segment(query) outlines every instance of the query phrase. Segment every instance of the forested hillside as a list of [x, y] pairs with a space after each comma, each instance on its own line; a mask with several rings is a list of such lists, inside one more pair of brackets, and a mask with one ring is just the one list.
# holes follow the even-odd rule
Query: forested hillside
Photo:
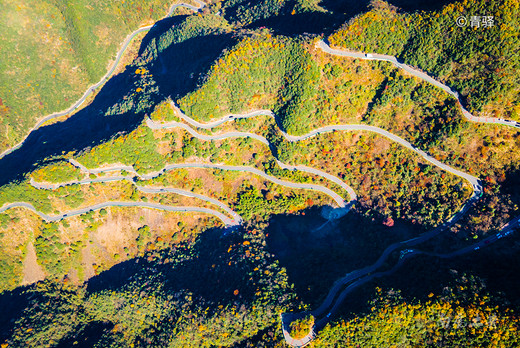
[[[350, 14], [342, 4], [313, 0], [211, 0], [198, 12], [185, 9], [157, 23], [132, 51], [131, 56], [82, 111], [34, 132], [21, 147], [0, 160], [0, 226], [0, 347], [289, 347], [283, 336], [282, 314], [302, 315], [287, 326], [294, 338], [305, 338], [313, 324], [317, 335], [308, 347], [514, 347], [519, 345], [518, 223], [505, 232], [504, 225], [519, 218], [520, 132], [516, 126], [468, 122], [455, 98], [440, 88], [387, 62], [332, 54], [320, 45], [322, 39], [336, 49], [389, 54], [425, 71], [460, 92], [470, 113], [519, 119], [518, 1], [461, 1], [419, 12], [407, 12], [387, 2], [371, 1], [368, 12], [358, 13], [340, 27], [334, 22]], [[73, 1], [22, 5], [8, 2], [0, 6], [20, 19], [11, 23], [0, 47], [12, 48], [1, 68], [13, 67], [0, 85], [7, 141], [20, 140], [36, 118], [76, 99], [86, 86], [103, 75], [122, 38], [138, 26], [163, 16], [170, 3], [158, 1], [85, 2]], [[457, 27], [457, 16], [493, 15], [494, 27]], [[30, 37], [29, 29], [50, 36], [36, 45], [35, 38], [19, 44], [11, 40], [16, 31]], [[311, 315], [343, 279], [347, 279], [320, 317]], [[50, 79], [46, 74], [49, 66], [57, 66]], [[23, 71], [24, 55], [30, 62]]]
[[279, 311], [293, 305], [295, 298], [287, 281], [287, 276], [274, 259], [263, 250], [262, 241], [264, 237], [252, 231], [222, 238], [218, 231], [207, 231], [193, 243], [177, 244], [171, 250], [152, 253], [141, 259], [139, 265], [132, 266], [133, 262], [116, 268], [86, 288], [49, 281], [40, 284], [33, 289], [27, 309], [18, 323], [12, 339], [8, 341], [10, 346], [27, 346], [50, 347], [58, 345], [103, 347], [148, 346], [166, 347], [183, 346], [197, 347], [230, 346], [267, 328], [272, 329], [277, 320]]
[[330, 42], [335, 46], [367, 52], [375, 52], [398, 56], [406, 63], [420, 68], [452, 86], [464, 97], [470, 111], [485, 115], [519, 119], [519, 82], [518, 72], [520, 61], [517, 53], [520, 49], [520, 39], [519, 21], [520, 3], [516, 0], [501, 1], [462, 1], [448, 5], [441, 10], [432, 12], [404, 13], [382, 1], [375, 1], [371, 10], [354, 18], [330, 37]]
[[118, 1], [98, 0], [94, 1], [74, 0], [69, 1], [35, 0], [23, 2], [7, 0], [0, 3], [0, 9], [2, 13], [0, 43], [3, 53], [0, 65], [0, 152], [12, 147], [26, 136], [29, 129], [35, 125], [37, 120], [48, 114], [67, 109], [84, 93], [88, 86], [98, 82], [112, 63], [125, 37], [135, 30], [165, 16], [173, 2], [169, 0], [156, 0], [144, 2], [134, 0]]

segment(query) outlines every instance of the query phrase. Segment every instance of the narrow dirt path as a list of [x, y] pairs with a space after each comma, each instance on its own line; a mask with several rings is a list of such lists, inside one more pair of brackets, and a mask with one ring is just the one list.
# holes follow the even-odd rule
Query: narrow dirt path
[[45, 273], [42, 268], [37, 262], [37, 257], [35, 249], [33, 243], [29, 242], [27, 246], [26, 252], [26, 256], [24, 261], [23, 274], [23, 279], [21, 285], [25, 285], [37, 282], [37, 281], [45, 279]]

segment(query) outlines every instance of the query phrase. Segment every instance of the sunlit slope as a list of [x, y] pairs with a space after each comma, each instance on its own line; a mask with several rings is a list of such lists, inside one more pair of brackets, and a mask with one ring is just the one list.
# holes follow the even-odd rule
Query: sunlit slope
[[382, 53], [396, 56], [408, 64], [420, 68], [456, 89], [464, 98], [470, 111], [485, 116], [495, 116], [515, 119], [519, 119], [520, 61], [517, 53], [520, 49], [519, 30], [520, 3], [516, 0], [506, 1], [463, 1], [451, 4], [438, 11], [414, 13], [412, 14], [399, 12], [384, 2], [379, 2], [368, 12], [355, 17], [330, 37], [330, 42], [335, 46], [357, 51]]
[[1, 152], [21, 140], [38, 119], [50, 113], [67, 109], [71, 105], [84, 93], [88, 86], [97, 82], [106, 72], [126, 36], [142, 25], [149, 24], [165, 15], [175, 0], [129, 1], [117, 1], [97, 0], [93, 1], [77, 0], [64, 1], [42, 0], [17, 1], [7, 0], [0, 3], [1, 16], [0, 21], [0, 45], [2, 52], [0, 63], [0, 148]]

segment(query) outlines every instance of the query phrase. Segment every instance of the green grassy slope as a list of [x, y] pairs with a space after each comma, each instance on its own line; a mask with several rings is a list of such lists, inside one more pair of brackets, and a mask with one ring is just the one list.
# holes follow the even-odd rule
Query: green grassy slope
[[174, 1], [168, 0], [157, 0], [142, 2], [133, 0], [121, 1], [98, 0], [94, 1], [76, 0], [59, 1], [47, 0], [32, 0], [23, 2], [7, 0], [0, 4], [2, 15], [0, 22], [0, 46], [3, 52], [0, 61], [0, 152], [20, 141], [39, 118], [48, 114], [66, 109], [84, 93], [88, 85], [95, 83], [105, 74], [118, 49], [126, 36], [143, 24], [148, 24], [164, 16]]
[[[275, 35], [267, 28], [243, 28], [261, 18], [305, 10], [316, 1], [264, 1], [251, 6], [253, 1], [214, 2], [208, 12], [221, 10], [230, 21], [211, 13], [190, 16], [149, 41], [141, 56], [127, 69], [130, 92], [119, 100], [108, 101], [107, 116], [139, 111], [157, 121], [178, 121], [168, 99], [173, 97], [185, 112], [201, 122], [259, 108], [271, 108], [281, 119], [278, 125], [268, 116], [229, 122], [210, 130], [196, 129], [199, 133], [214, 134], [230, 131], [254, 132], [271, 140], [272, 148], [251, 138], [200, 141], [181, 129], [151, 130], [143, 123], [127, 134], [117, 134], [107, 142], [67, 155], [28, 174], [26, 180], [0, 187], [0, 205], [15, 201], [27, 201], [51, 215], [107, 200], [125, 200], [166, 204], [210, 206], [193, 199], [164, 193], [144, 194], [129, 180], [104, 184], [72, 185], [52, 191], [38, 190], [28, 184], [29, 176], [41, 181], [58, 182], [87, 176], [62, 159], [73, 158], [90, 168], [119, 163], [132, 166], [141, 174], [157, 171], [169, 163], [199, 162], [253, 166], [288, 181], [318, 183], [339, 192], [338, 186], [299, 172], [281, 170], [275, 163], [273, 153], [285, 162], [315, 167], [341, 178], [358, 192], [359, 202], [354, 211], [322, 235], [303, 223], [295, 228], [305, 256], [297, 258], [299, 246], [288, 231], [269, 230], [272, 215], [297, 212], [312, 206], [330, 203], [329, 197], [280, 187], [241, 173], [213, 170], [183, 170], [166, 172], [151, 180], [134, 180], [137, 185], [180, 188], [220, 200], [242, 215], [247, 225], [236, 233], [210, 229], [221, 225], [216, 219], [192, 214], [177, 214], [175, 219], [166, 214], [135, 209], [103, 209], [49, 224], [20, 208], [0, 214], [0, 289], [12, 289], [22, 282], [28, 243], [33, 243], [38, 264], [50, 279], [30, 287], [20, 312], [6, 316], [6, 328], [0, 328], [0, 345], [46, 347], [84, 345], [95, 347], [283, 347], [278, 313], [305, 309], [318, 302], [326, 292], [334, 277], [364, 266], [394, 240], [407, 239], [450, 218], [470, 195], [470, 187], [457, 177], [444, 172], [383, 137], [367, 132], [332, 132], [295, 143], [284, 140], [279, 128], [296, 135], [327, 124], [358, 123], [374, 125], [395, 133], [448, 164], [482, 178], [485, 193], [480, 203], [448, 233], [440, 237], [454, 249], [492, 232], [518, 212], [518, 172], [520, 133], [511, 128], [466, 123], [453, 99], [441, 91], [407, 75], [384, 62], [363, 61], [327, 55], [314, 47], [316, 38]], [[359, 306], [367, 313], [351, 313], [325, 328], [310, 347], [387, 346], [401, 342], [402, 346], [440, 345], [485, 347], [518, 345], [518, 319], [506, 301], [497, 305], [493, 294], [475, 291], [462, 280], [461, 294], [424, 296], [430, 298], [410, 301], [379, 293], [373, 306], [362, 299]], [[337, 46], [402, 55], [410, 62], [416, 57], [405, 52], [426, 52], [429, 61], [416, 60], [417, 66], [427, 65], [450, 82], [462, 76], [450, 45], [458, 44], [459, 35], [447, 30], [442, 53], [453, 59], [443, 62], [419, 31], [433, 24], [430, 15], [446, 24], [465, 2], [448, 6], [441, 14], [402, 14], [383, 4], [354, 20], [330, 38]], [[92, 55], [94, 45], [80, 28], [94, 30], [100, 22], [83, 18], [79, 2], [48, 7], [63, 17], [63, 34], [77, 39], [68, 43], [72, 62], [80, 65], [85, 81], [95, 76], [101, 57]], [[516, 75], [509, 61], [493, 86], [503, 86], [505, 92], [498, 98], [493, 89], [478, 89], [479, 78], [492, 79], [487, 67], [459, 85], [475, 109], [481, 107], [474, 100], [484, 100], [483, 111], [499, 102], [504, 107], [496, 113], [514, 117], [516, 83], [508, 84]], [[175, 48], [208, 42], [220, 36], [232, 37], [231, 44], [206, 65], [197, 60], [200, 52], [185, 51], [185, 58], [205, 68], [191, 90], [180, 93], [167, 84], [187, 84], [188, 80], [166, 81], [170, 76], [189, 76], [191, 72], [174, 75]], [[439, 319], [447, 316], [468, 319], [496, 317], [496, 328], [438, 327]], [[461, 46], [467, 57], [465, 69], [473, 69], [485, 60], [475, 49], [487, 49], [470, 40], [470, 46]], [[501, 29], [484, 34], [474, 31], [482, 40], [505, 36], [499, 55], [516, 46]], [[488, 255], [491, 261], [509, 239], [503, 238]], [[486, 9], [498, 15], [507, 12], [493, 2]], [[307, 281], [303, 278], [332, 270], [336, 273]], [[127, 173], [123, 171], [92, 175], [91, 179]], [[440, 248], [442, 241], [437, 240], [423, 248]], [[305, 269], [299, 277], [291, 267]], [[13, 294], [3, 291], [0, 302]], [[165, 99], [159, 106], [151, 102], [157, 98]], [[87, 263], [96, 268], [87, 276]], [[275, 251], [273, 240], [284, 247]], [[311, 301], [303, 300], [310, 294], [317, 294]], [[138, 24], [139, 15], [127, 21]], [[430, 264], [419, 260], [412, 265]], [[88, 286], [80, 283], [91, 277]]]

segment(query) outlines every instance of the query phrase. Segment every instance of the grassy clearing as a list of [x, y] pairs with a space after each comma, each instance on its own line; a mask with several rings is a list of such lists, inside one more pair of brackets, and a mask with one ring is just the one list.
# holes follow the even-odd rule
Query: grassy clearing
[[141, 25], [148, 24], [164, 16], [171, 4], [175, 2], [171, 0], [154, 0], [143, 3], [135, 0], [119, 1], [96, 0], [92, 1], [81, 0], [51, 1], [30, 0], [23, 3], [11, 0], [5, 0], [0, 5], [2, 13], [0, 43], [3, 53], [3, 58], [0, 63], [0, 111], [2, 118], [0, 125], [0, 149], [4, 149], [20, 141], [39, 118], [50, 113], [66, 109], [83, 94], [88, 85], [95, 83], [105, 74], [124, 38]]

